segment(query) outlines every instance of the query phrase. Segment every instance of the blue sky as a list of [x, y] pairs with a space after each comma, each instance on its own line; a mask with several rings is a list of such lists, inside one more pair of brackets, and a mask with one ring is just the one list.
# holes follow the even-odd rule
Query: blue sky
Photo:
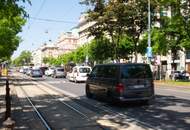
[[31, 0], [32, 4], [33, 5], [25, 4], [24, 3], [25, 9], [30, 16], [31, 17], [35, 17], [45, 19], [50, 19], [64, 21], [66, 22], [53, 22], [42, 21], [31, 19], [29, 19], [23, 28], [23, 32], [22, 32], [18, 35], [21, 36], [22, 40], [23, 40], [20, 44], [18, 48], [14, 53], [13, 58], [17, 57], [23, 50], [27, 50], [32, 51], [36, 49], [46, 42], [46, 43], [50, 41], [55, 42], [60, 34], [63, 32], [71, 31], [69, 30], [78, 24], [77, 23], [82, 12], [86, 11], [86, 6], [84, 5], [80, 5], [79, 2], [81, 0]]

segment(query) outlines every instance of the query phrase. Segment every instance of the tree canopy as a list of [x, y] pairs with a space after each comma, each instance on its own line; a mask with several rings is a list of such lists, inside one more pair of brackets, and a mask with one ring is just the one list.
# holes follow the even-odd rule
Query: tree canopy
[[31, 2], [28, 0], [1, 0], [0, 3], [0, 41], [0, 59], [2, 60], [9, 59], [10, 57], [17, 48], [19, 44], [21, 41], [21, 39], [17, 34], [22, 31], [22, 26], [25, 24], [26, 20], [27, 14], [24, 9], [25, 8], [17, 3], [20, 2]]
[[29, 51], [22, 51], [21, 53], [17, 58], [13, 60], [13, 64], [15, 64], [16, 66], [20, 66], [23, 65], [21, 66], [25, 65], [29, 65], [31, 63], [32, 57], [31, 52]]

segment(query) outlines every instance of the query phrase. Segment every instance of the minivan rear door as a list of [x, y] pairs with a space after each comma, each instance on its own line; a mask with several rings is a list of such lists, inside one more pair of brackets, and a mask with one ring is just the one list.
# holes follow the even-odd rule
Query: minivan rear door
[[142, 96], [142, 97], [151, 95], [152, 92], [153, 94], [153, 82], [152, 73], [150, 69], [149, 65], [143, 64], [132, 64], [128, 65], [123, 65], [121, 68], [121, 80], [124, 86], [125, 86], [124, 95], [126, 97], [132, 98], [133, 97], [137, 97], [137, 98]]

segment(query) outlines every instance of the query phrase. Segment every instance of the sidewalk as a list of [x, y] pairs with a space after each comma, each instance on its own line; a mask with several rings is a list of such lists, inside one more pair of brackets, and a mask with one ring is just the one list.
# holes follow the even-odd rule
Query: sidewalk
[[175, 81], [165, 80], [166, 81], [162, 80], [161, 81], [159, 80], [155, 80], [154, 82], [155, 86], [171, 87], [181, 88], [190, 89], [190, 81], [188, 82], [179, 81]]
[[2, 124], [4, 120], [5, 116], [5, 107], [6, 109], [5, 104], [5, 85], [4, 87], [1, 83], [0, 88], [0, 130], [3, 130], [3, 124]]

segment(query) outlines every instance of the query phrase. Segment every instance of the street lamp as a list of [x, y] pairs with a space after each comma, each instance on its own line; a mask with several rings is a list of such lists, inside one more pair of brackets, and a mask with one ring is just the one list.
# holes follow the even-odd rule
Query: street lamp
[[149, 64], [151, 59], [152, 58], [152, 54], [151, 41], [151, 17], [150, 4], [150, 0], [148, 0], [148, 42], [147, 53], [147, 57]]

